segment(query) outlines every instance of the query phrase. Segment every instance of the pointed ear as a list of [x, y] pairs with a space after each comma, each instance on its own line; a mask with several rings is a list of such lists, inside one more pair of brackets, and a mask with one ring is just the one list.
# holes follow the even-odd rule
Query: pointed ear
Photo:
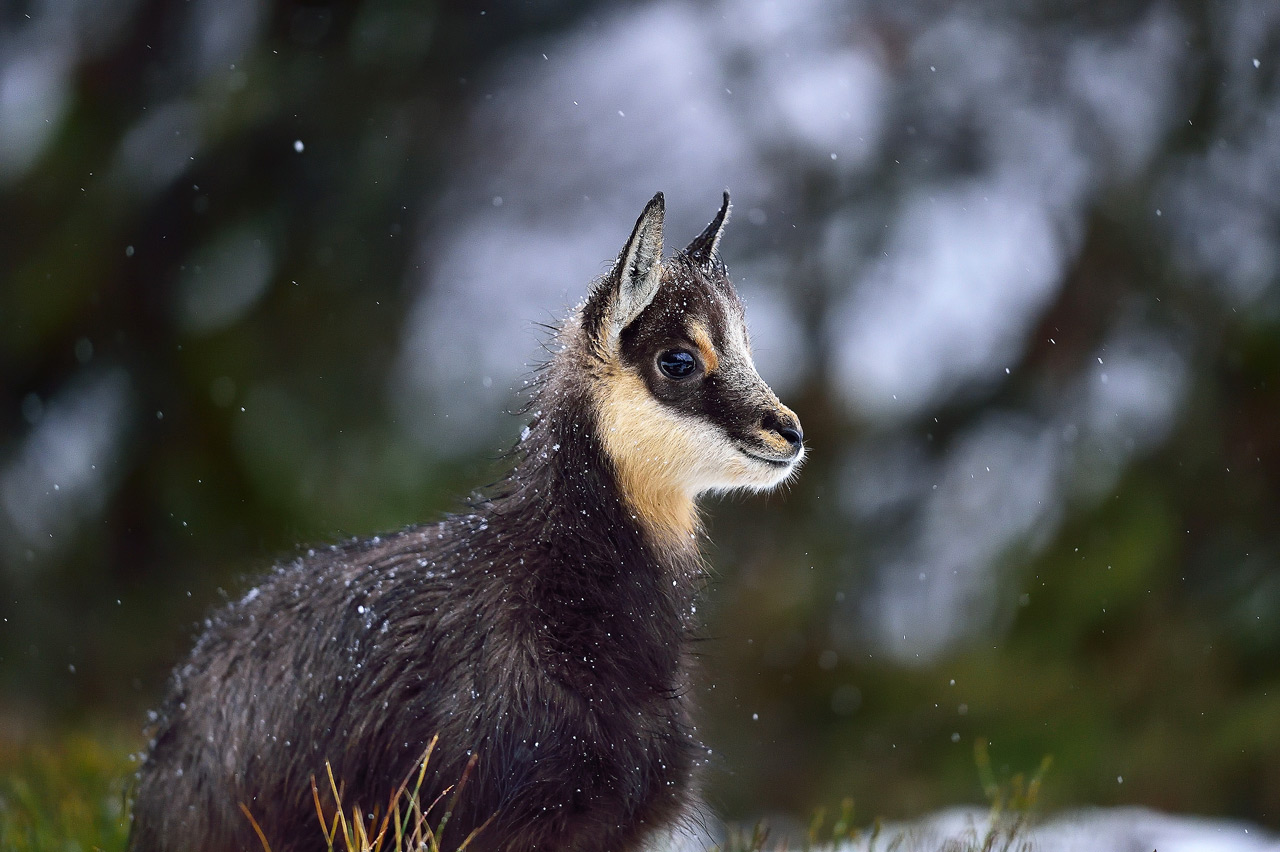
[[617, 260], [611, 278], [616, 280], [615, 300], [611, 314], [612, 335], [617, 335], [638, 316], [652, 301], [657, 292], [661, 278], [661, 258], [663, 246], [664, 196], [660, 191], [650, 201], [637, 221], [632, 233]]
[[722, 206], [716, 216], [700, 235], [694, 239], [683, 252], [699, 266], [708, 267], [714, 262], [719, 242], [731, 209], [730, 196], [726, 189], [723, 194]]

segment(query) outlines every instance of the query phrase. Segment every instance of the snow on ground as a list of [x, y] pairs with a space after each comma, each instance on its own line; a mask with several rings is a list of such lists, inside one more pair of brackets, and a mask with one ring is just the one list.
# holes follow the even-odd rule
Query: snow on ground
[[[1087, 809], [1064, 813], [1038, 821], [1019, 832], [1009, 847], [999, 841], [992, 848], [1041, 852], [1223, 852], [1280, 852], [1280, 838], [1248, 823], [1166, 814], [1144, 808], [1126, 807]], [[868, 852], [872, 849], [897, 849], [901, 852], [946, 852], [983, 848], [981, 842], [990, 829], [989, 814], [983, 809], [957, 808], [937, 813], [912, 823], [887, 827], [873, 845], [866, 841], [844, 844], [837, 852]]]
[[[1090, 808], [1038, 817], [1014, 832], [1011, 839], [1005, 823], [999, 829], [994, 843], [987, 844], [991, 830], [991, 816], [988, 809], [958, 806], [908, 822], [885, 826], [877, 836], [844, 843], [825, 852], [974, 852], [990, 850], [997, 852], [1280, 852], [1280, 836], [1245, 822], [1163, 813], [1142, 807]], [[683, 830], [652, 845], [652, 852], [701, 852], [726, 846], [724, 827], [704, 813]], [[765, 849], [801, 848], [803, 844], [771, 835]]]

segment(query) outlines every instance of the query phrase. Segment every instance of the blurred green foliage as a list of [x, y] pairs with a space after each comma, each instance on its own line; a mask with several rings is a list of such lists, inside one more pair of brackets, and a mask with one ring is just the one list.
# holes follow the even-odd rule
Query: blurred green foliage
[[126, 788], [133, 769], [126, 747], [116, 735], [99, 731], [95, 734], [69, 733], [54, 743], [16, 745], [7, 741], [0, 751], [0, 848], [14, 852], [79, 852], [124, 850], [129, 824], [126, 808]]

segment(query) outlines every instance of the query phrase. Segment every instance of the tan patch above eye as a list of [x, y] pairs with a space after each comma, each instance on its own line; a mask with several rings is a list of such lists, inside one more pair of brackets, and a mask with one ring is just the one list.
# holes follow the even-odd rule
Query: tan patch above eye
[[699, 323], [691, 323], [689, 327], [689, 333], [692, 340], [699, 350], [704, 365], [705, 371], [709, 373], [715, 371], [718, 367], [718, 356], [710, 337], [705, 327]]

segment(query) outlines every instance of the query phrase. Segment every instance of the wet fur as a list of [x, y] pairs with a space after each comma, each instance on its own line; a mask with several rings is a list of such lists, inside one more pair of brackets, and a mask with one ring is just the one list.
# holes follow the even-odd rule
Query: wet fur
[[[760, 426], [763, 410], [786, 412], [744, 359], [740, 304], [714, 254], [728, 201], [714, 231], [665, 264], [660, 263], [661, 197], [656, 197], [658, 242], [624, 255], [560, 333], [531, 405], [533, 418], [511, 475], [474, 512], [386, 536], [318, 550], [278, 568], [265, 582], [211, 619], [187, 663], [177, 670], [137, 782], [132, 850], [260, 850], [241, 803], [253, 813], [275, 852], [320, 848], [322, 840], [311, 796], [311, 776], [323, 777], [325, 760], [343, 784], [346, 808], [385, 812], [390, 795], [438, 733], [422, 797], [427, 804], [475, 763], [442, 841], [448, 850], [491, 817], [470, 850], [624, 852], [679, 819], [691, 806], [701, 750], [691, 719], [688, 695], [693, 606], [702, 578], [695, 497], [705, 490], [776, 485], [776, 462], [753, 462], [737, 449], [743, 442], [764, 452], [779, 439]], [[655, 348], [694, 334], [693, 346], [714, 346], [719, 366], [700, 381], [708, 393], [668, 388], [652, 364]], [[643, 215], [627, 249], [653, 231]]]

